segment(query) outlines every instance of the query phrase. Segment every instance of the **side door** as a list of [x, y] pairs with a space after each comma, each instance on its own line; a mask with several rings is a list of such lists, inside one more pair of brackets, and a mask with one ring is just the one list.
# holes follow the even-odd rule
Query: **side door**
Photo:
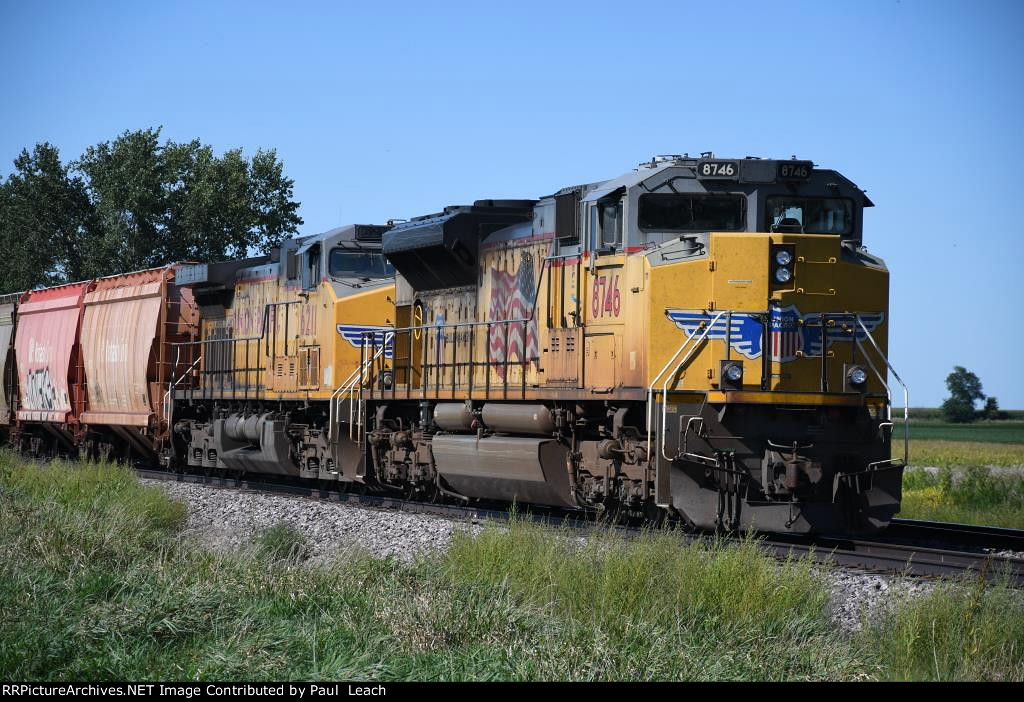
[[585, 303], [583, 307], [585, 322], [583, 366], [584, 386], [596, 392], [610, 392], [621, 383], [619, 368], [622, 355], [624, 321], [623, 288], [625, 284], [624, 217], [624, 192], [620, 190], [586, 205], [589, 258], [584, 277]]

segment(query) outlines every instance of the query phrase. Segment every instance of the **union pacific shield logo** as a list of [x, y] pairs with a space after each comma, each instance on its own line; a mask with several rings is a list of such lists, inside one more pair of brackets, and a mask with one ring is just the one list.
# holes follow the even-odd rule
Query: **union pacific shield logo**
[[[822, 352], [821, 313], [802, 315], [795, 305], [770, 309], [769, 318], [771, 360], [782, 363], [789, 362], [802, 355], [809, 357], [820, 356]], [[723, 313], [708, 331], [706, 339], [724, 341], [728, 338], [732, 349], [748, 359], [760, 358], [763, 352], [763, 331], [761, 318], [757, 315], [734, 313], [730, 316]], [[719, 313], [700, 310], [669, 309], [666, 316], [688, 336], [698, 337], [702, 334], [701, 323], [710, 324]], [[845, 342], [852, 343], [854, 333], [858, 341], [863, 341], [867, 335], [852, 318], [836, 315], [836, 326], [828, 328], [828, 345]], [[884, 313], [860, 313], [860, 319], [869, 332], [873, 332], [884, 320]]]
[[[337, 324], [337, 332], [355, 348], [365, 345], [369, 352], [373, 345], [378, 348], [384, 343], [386, 333], [392, 331], [392, 327]], [[393, 339], [388, 339], [384, 352], [384, 357], [389, 359], [393, 358]]]
[[803, 352], [804, 348], [803, 328], [797, 324], [801, 317], [799, 311], [793, 304], [784, 308], [772, 308], [770, 318], [771, 340], [771, 356], [773, 361], [780, 362], [787, 362], [797, 358], [798, 351]]

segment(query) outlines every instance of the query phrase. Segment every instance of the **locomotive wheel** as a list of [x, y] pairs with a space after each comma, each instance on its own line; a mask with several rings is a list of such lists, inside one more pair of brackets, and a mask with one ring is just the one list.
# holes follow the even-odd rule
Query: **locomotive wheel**
[[622, 504], [616, 501], [612, 501], [603, 505], [604, 509], [598, 512], [597, 519], [600, 523], [615, 526], [626, 524], [629, 519], [629, 512]]
[[655, 528], [663, 527], [667, 519], [667, 514], [666, 510], [658, 506], [653, 502], [648, 502], [644, 504], [643, 513], [645, 523]]

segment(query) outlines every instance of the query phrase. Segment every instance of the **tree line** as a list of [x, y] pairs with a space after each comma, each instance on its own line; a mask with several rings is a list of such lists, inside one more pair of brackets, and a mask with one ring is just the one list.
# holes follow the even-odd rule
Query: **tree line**
[[114, 139], [88, 147], [78, 159], [64, 163], [57, 148], [45, 142], [23, 150], [14, 161], [13, 170], [0, 183], [0, 292], [18, 291], [159, 266], [178, 261], [210, 262], [243, 257], [254, 251], [263, 253], [295, 233], [302, 223], [293, 194], [294, 181], [285, 176], [275, 150], [259, 150], [249, 159], [237, 148], [217, 156], [211, 147], [197, 139], [181, 143], [160, 139], [161, 128], [126, 131]]

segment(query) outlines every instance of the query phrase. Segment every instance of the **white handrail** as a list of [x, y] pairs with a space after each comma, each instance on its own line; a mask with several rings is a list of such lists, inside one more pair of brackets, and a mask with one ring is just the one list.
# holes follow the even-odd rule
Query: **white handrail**
[[[647, 415], [647, 460], [650, 461], [651, 430], [652, 420], [652, 413], [654, 389], [657, 383], [688, 345], [701, 328], [701, 326], [697, 326], [686, 338], [681, 344], [679, 348], [676, 352], [657, 375], [651, 382], [648, 392]], [[701, 341], [706, 336], [717, 321], [721, 318], [725, 311], [720, 311], [705, 328]], [[663, 395], [663, 409], [665, 404], [665, 400]], [[699, 339], [697, 343], [701, 343]]]
[[172, 421], [173, 403], [170, 402], [170, 397], [174, 389], [180, 381], [184, 379], [195, 367], [202, 359], [202, 353], [194, 363], [177, 379], [170, 384], [169, 388], [164, 397], [164, 415], [169, 430], [172, 426]]
[[718, 314], [695, 341], [687, 353], [674, 368], [672, 372], [666, 377], [662, 387], [662, 411], [661, 434], [661, 455], [667, 460], [674, 460], [665, 454], [665, 447], [667, 416], [667, 389], [669, 380], [688, 362], [693, 353], [707, 337], [716, 322], [724, 313], [724, 311]]
[[[903, 388], [904, 400], [904, 465], [909, 465], [909, 390], [889, 361], [887, 355], [883, 353], [872, 335], [858, 315], [855, 319], [876, 351], [885, 363], [888, 369]], [[868, 355], [864, 353], [865, 358], [886, 389], [889, 407], [889, 418], [891, 421], [891, 391], [889, 385], [874, 366]], [[855, 340], [859, 348], [864, 352], [864, 348], [859, 339]]]
[[[333, 428], [335, 423], [336, 405], [340, 395], [348, 393], [350, 401], [349, 413], [350, 437], [351, 439], [353, 426], [352, 419], [352, 405], [351, 401], [355, 386], [372, 364], [384, 354], [388, 345], [394, 339], [394, 331], [385, 333], [382, 344], [373, 355], [355, 368], [346, 379], [332, 394], [329, 407], [328, 442], [333, 441]], [[362, 426], [360, 407], [359, 425]]]

